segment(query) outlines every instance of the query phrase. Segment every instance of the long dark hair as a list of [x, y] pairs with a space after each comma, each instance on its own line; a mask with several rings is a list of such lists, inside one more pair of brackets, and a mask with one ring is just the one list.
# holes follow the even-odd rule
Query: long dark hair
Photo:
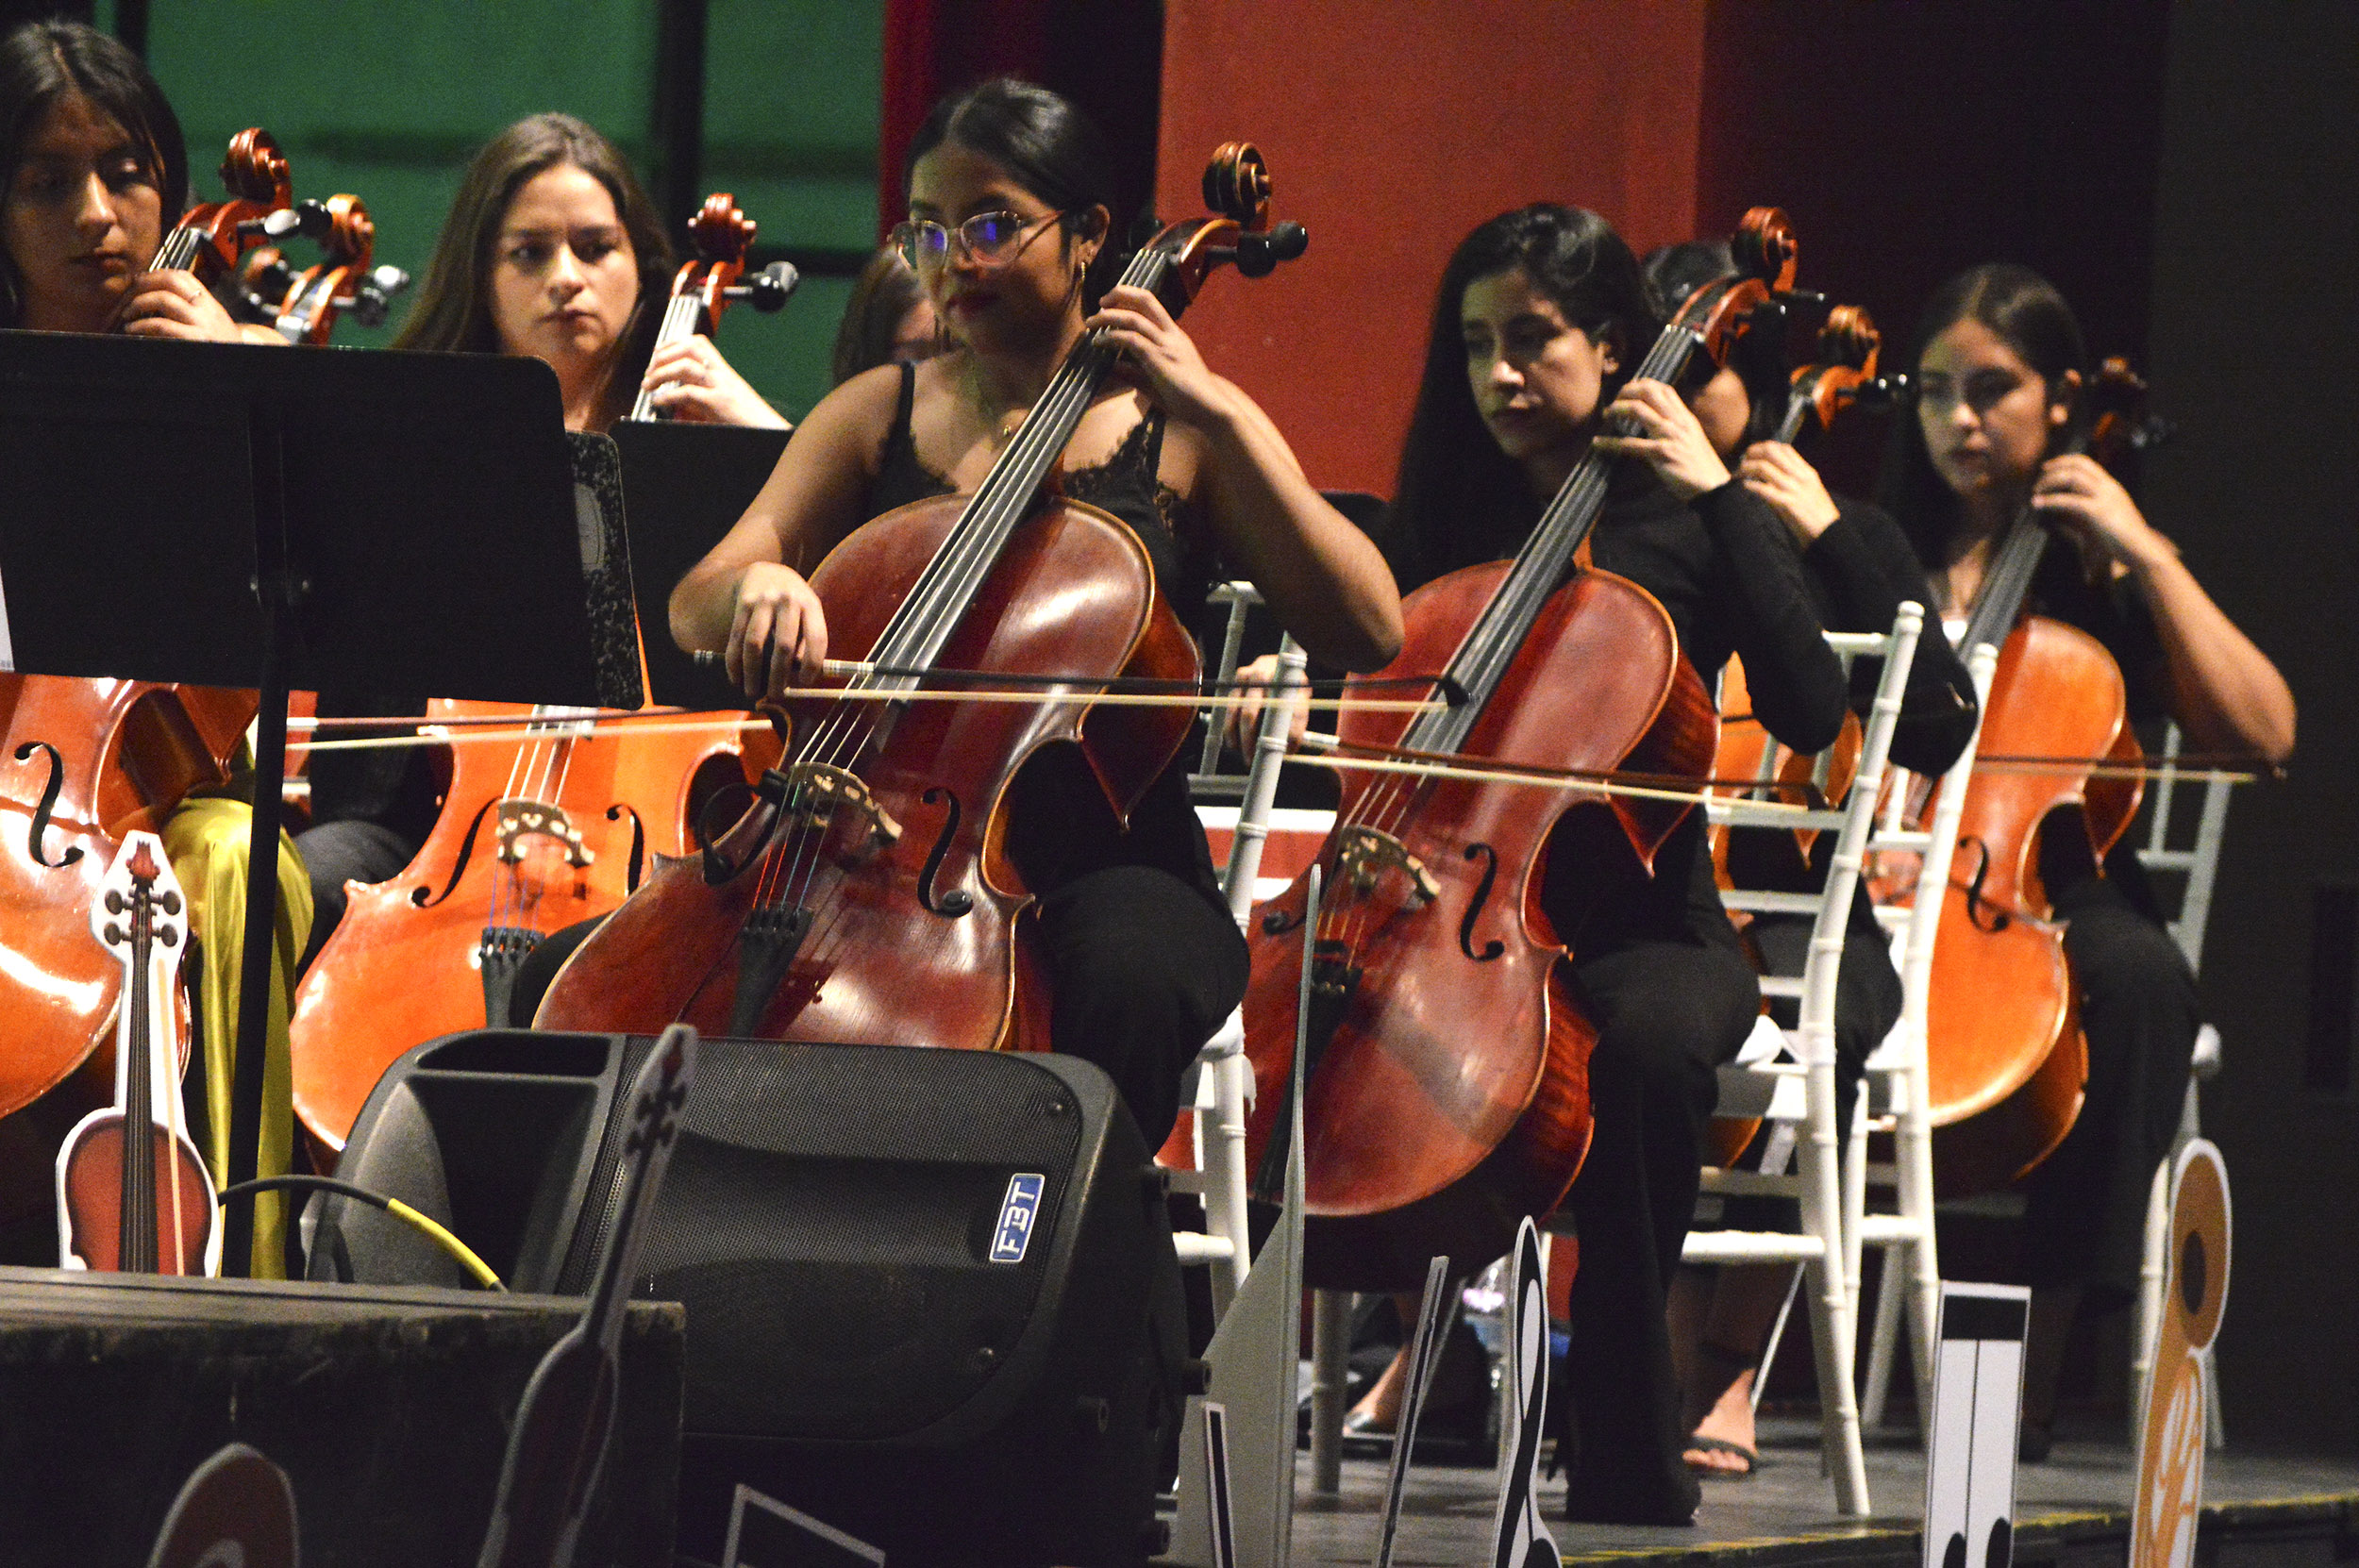
[[840, 322], [831, 355], [832, 384], [839, 385], [866, 370], [893, 361], [898, 329], [912, 309], [927, 301], [918, 276], [895, 250], [887, 247], [875, 254], [858, 275]]
[[1605, 220], [1581, 208], [1538, 203], [1491, 219], [1474, 230], [1453, 252], [1437, 291], [1425, 365], [1391, 505], [1380, 525], [1379, 537], [1399, 579], [1410, 585], [1511, 551], [1540, 510], [1521, 469], [1500, 450], [1481, 417], [1468, 381], [1461, 313], [1464, 292], [1474, 281], [1519, 267], [1558, 307], [1569, 324], [1614, 348], [1623, 368], [1607, 380], [1608, 399], [1631, 375], [1660, 329], [1660, 311], [1627, 244]]
[[1084, 236], [1089, 209], [1104, 206], [1113, 222], [1082, 282], [1084, 310], [1095, 310], [1104, 292], [1119, 275], [1123, 260], [1113, 240], [1124, 232], [1111, 157], [1101, 133], [1075, 105], [1049, 90], [1013, 78], [995, 78], [939, 101], [913, 135], [904, 164], [904, 192], [918, 160], [947, 142], [997, 163], [1028, 192], [1064, 214], [1062, 242], [1068, 254], [1076, 238]]
[[[137, 56], [109, 36], [79, 22], [49, 21], [24, 24], [0, 38], [0, 209], [4, 209], [28, 141], [53, 104], [76, 93], [121, 125], [140, 151], [144, 172], [159, 189], [164, 225], [172, 225], [186, 209], [189, 185], [188, 160], [182, 129], [160, 88]], [[0, 246], [0, 328], [16, 325], [23, 309], [21, 282], [13, 261]]]
[[560, 165], [577, 166], [606, 187], [632, 249], [639, 274], [639, 297], [619, 343], [601, 399], [601, 425], [627, 413], [661, 320], [675, 257], [655, 209], [620, 149], [585, 122], [564, 113], [541, 113], [515, 123], [477, 152], [462, 179], [416, 301], [392, 346], [400, 349], [493, 353], [502, 352], [488, 297], [493, 253], [502, 224], [518, 191], [535, 175]]
[[[1738, 451], [1775, 434], [1785, 411], [1791, 374], [1782, 332], [1757, 332], [1739, 335], [1731, 352], [1727, 368], [1735, 372], [1745, 388], [1748, 408], [1748, 421], [1738, 440]], [[1673, 316], [1699, 288], [1740, 275], [1729, 240], [1693, 240], [1658, 247], [1642, 260], [1642, 274], [1665, 317]], [[1696, 372], [1698, 385], [1712, 378], [1707, 369]]]
[[[2049, 399], [2057, 397], [2068, 373], [2085, 379], [2088, 369], [2083, 337], [2073, 310], [2054, 286], [2027, 267], [2011, 263], [1989, 263], [1971, 268], [1949, 278], [1931, 296], [1919, 319], [1906, 363], [1914, 373], [1931, 341], [1958, 322], [1970, 319], [1992, 331], [2046, 381]], [[1946, 544], [1956, 516], [1956, 497], [1933, 467], [1914, 409], [1893, 420], [1879, 484], [1879, 500], [1902, 525], [1922, 559], [1936, 570], [1947, 558]], [[2050, 450], [2076, 433], [2083, 411], [2077, 397], [2070, 420], [2049, 435]]]

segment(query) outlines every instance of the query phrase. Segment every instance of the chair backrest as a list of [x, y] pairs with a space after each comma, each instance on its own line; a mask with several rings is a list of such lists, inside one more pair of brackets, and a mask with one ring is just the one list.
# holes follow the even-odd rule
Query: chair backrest
[[[2193, 781], [2181, 768], [2182, 736], [2176, 723], [2167, 727], [2162, 753], [2156, 759], [2147, 799], [2148, 835], [2136, 853], [2146, 870], [2182, 876], [2178, 913], [2167, 926], [2191, 968], [2199, 970], [2233, 781], [2216, 770], [2204, 771], [2193, 811], [2179, 809], [2189, 799], [2179, 788]], [[2191, 835], [2183, 825], [2192, 822]]]
[[[1764, 976], [1764, 994], [1797, 997], [1800, 1003], [1798, 1055], [1805, 1062], [1832, 1061], [1835, 986], [1850, 906], [1876, 826], [1878, 807], [1904, 688], [1925, 621], [1921, 606], [1904, 603], [1889, 633], [1827, 633], [1829, 643], [1846, 663], [1863, 657], [1882, 658], [1884, 665], [1860, 737], [1857, 763], [1847, 802], [1839, 810], [1765, 799], [1765, 788], [1737, 798], [1713, 797], [1706, 806], [1710, 821], [1735, 829], [1832, 832], [1836, 837], [1822, 882], [1815, 892], [1738, 888], [1724, 892], [1724, 901], [1732, 910], [1812, 918], [1810, 959], [1801, 976]], [[1822, 756], [1815, 775], [1823, 780], [1829, 774]]]
[[[1260, 887], [1264, 848], [1274, 829], [1296, 842], [1280, 863], [1287, 880], [1324, 838], [1333, 814], [1326, 811], [1277, 811], [1274, 805], [1280, 772], [1288, 751], [1288, 717], [1283, 703], [1273, 701], [1263, 707], [1253, 744], [1246, 752], [1244, 772], [1221, 771], [1230, 708], [1212, 704], [1202, 711], [1206, 732], [1197, 770], [1190, 776], [1191, 795], [1218, 853], [1226, 852], [1222, 885], [1232, 915], [1244, 924], [1255, 900], [1270, 890]], [[1212, 608], [1226, 611], [1226, 630], [1211, 677], [1214, 692], [1225, 692], [1236, 674], [1247, 613], [1263, 602], [1251, 583], [1232, 582], [1217, 585], [1209, 597]], [[1298, 686], [1305, 680], [1306, 657], [1289, 635], [1280, 642], [1277, 690]]]

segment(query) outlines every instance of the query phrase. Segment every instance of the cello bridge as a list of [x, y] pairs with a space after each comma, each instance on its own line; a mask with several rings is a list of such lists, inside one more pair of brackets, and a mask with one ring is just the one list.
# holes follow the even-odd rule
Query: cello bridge
[[594, 861], [594, 853], [585, 845], [580, 830], [574, 826], [563, 808], [526, 798], [506, 798], [498, 802], [495, 810], [496, 845], [499, 861], [512, 866], [521, 863], [525, 856], [524, 841], [535, 837], [550, 838], [563, 846], [567, 863], [577, 869], [586, 868]]
[[1344, 828], [1339, 837], [1337, 877], [1364, 896], [1370, 894], [1384, 873], [1396, 869], [1408, 878], [1418, 903], [1430, 904], [1438, 898], [1440, 890], [1420, 859], [1409, 851], [1399, 838], [1361, 825]]
[[851, 811], [866, 820], [872, 843], [881, 846], [898, 842], [903, 827], [877, 802], [863, 780], [848, 770], [827, 764], [796, 763], [789, 771], [790, 799], [795, 815], [810, 826], [824, 828], [831, 824], [839, 811]]

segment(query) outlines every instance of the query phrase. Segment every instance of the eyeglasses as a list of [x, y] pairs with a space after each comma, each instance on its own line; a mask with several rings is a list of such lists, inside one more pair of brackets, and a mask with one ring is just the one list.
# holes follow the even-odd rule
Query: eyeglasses
[[1040, 234], [1067, 216], [1062, 210], [1036, 219], [1027, 219], [1010, 210], [979, 213], [951, 227], [929, 220], [912, 220], [896, 225], [890, 238], [894, 246], [912, 267], [923, 271], [938, 270], [947, 264], [954, 237], [960, 251], [980, 265], [995, 267], [1010, 263]]

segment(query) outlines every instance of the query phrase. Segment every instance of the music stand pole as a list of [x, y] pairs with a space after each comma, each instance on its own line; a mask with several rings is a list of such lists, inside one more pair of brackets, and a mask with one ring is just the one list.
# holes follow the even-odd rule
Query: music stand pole
[[[231, 1186], [258, 1176], [270, 1005], [273, 998], [281, 822], [283, 811], [288, 700], [285, 648], [290, 623], [305, 587], [289, 570], [282, 432], [274, 410], [258, 401], [249, 417], [249, 450], [252, 462], [256, 561], [255, 592], [262, 609], [260, 660], [239, 1006], [231, 1077], [227, 1175]], [[257, 1204], [230, 1203], [224, 1215], [224, 1274], [250, 1275]]]

